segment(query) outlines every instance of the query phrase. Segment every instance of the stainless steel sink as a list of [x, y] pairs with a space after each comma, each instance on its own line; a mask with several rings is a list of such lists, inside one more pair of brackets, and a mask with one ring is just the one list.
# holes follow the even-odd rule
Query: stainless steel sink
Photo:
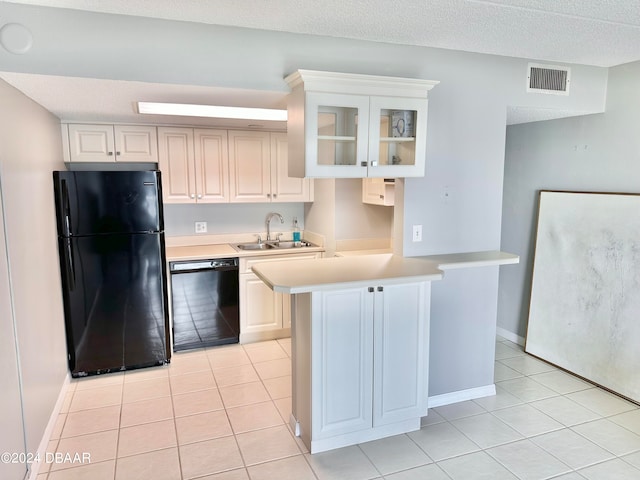
[[304, 241], [300, 242], [288, 241], [279, 241], [277, 242], [266, 242], [257, 243], [257, 242], [238, 244], [234, 245], [235, 248], [242, 250], [255, 250], [282, 249], [305, 248], [303, 247], [316, 246]]
[[237, 248], [243, 250], [266, 250], [274, 247], [270, 244], [264, 243], [246, 243], [244, 244], [238, 244], [234, 246]]
[[278, 242], [275, 242], [270, 244], [274, 248], [284, 249], [293, 248], [300, 248], [304, 246], [309, 246], [305, 243], [301, 242], [296, 242], [298, 243], [291, 241], [282, 241]]

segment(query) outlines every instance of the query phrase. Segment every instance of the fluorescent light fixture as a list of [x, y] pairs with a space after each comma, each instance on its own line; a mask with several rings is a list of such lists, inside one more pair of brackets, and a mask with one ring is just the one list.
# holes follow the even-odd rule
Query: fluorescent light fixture
[[287, 121], [287, 110], [256, 108], [216, 106], [207, 105], [166, 103], [143, 102], [137, 102], [139, 114], [171, 115], [236, 119], [260, 120], [283, 121]]

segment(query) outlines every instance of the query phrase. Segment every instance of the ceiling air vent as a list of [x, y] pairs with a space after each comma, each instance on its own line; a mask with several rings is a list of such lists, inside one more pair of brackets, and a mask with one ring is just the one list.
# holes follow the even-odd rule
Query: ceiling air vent
[[528, 64], [527, 89], [528, 92], [533, 92], [562, 95], [568, 95], [570, 83], [570, 68], [566, 67], [561, 67], [550, 65]]

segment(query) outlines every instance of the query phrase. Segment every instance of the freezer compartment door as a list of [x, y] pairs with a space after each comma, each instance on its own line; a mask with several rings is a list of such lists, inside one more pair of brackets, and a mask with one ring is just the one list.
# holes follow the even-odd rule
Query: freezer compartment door
[[167, 340], [168, 336], [168, 320], [165, 301], [166, 278], [163, 260], [161, 234], [117, 234], [86, 237], [60, 238], [60, 252], [63, 281], [67, 339], [70, 368], [73, 376], [129, 369], [165, 363], [170, 357]]
[[60, 236], [76, 236], [115, 233], [134, 233], [163, 231], [163, 221], [160, 188], [160, 173], [155, 171], [61, 171], [53, 172], [58, 230]]

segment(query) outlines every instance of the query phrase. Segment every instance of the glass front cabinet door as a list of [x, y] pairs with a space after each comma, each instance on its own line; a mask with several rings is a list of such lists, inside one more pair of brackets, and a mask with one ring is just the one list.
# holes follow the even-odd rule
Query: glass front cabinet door
[[368, 177], [405, 177], [424, 176], [426, 148], [427, 99], [419, 99], [384, 97], [370, 97], [369, 111], [371, 128], [369, 132], [368, 145]]
[[427, 116], [427, 91], [437, 83], [432, 81], [361, 75], [334, 74], [326, 72], [299, 71], [286, 78], [293, 90], [288, 103], [289, 175], [294, 176], [344, 178], [389, 177], [411, 177], [424, 176], [425, 167]]
[[308, 93], [305, 104], [305, 127], [306, 131], [305, 158], [314, 159], [313, 163], [308, 165], [308, 176], [331, 177], [360, 177], [366, 169], [367, 161], [367, 147], [369, 124], [369, 99], [363, 96], [345, 95], [329, 93]]

